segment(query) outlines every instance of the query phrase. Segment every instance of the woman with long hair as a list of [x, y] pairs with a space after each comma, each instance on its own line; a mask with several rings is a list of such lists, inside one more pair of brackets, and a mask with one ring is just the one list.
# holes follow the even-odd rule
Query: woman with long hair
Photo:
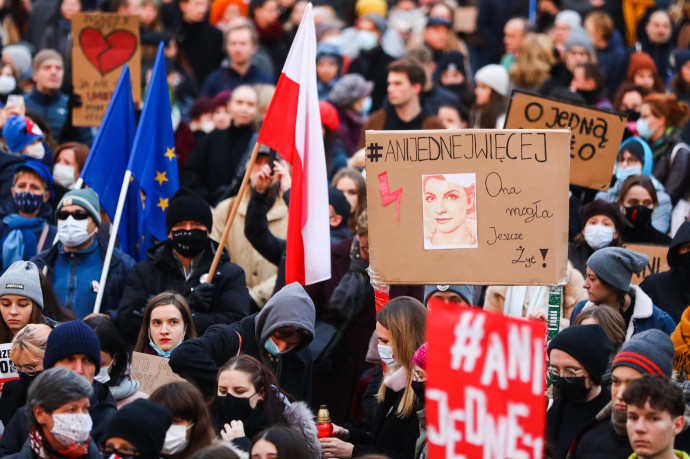
[[134, 351], [168, 358], [173, 349], [186, 340], [198, 337], [197, 336], [191, 311], [186, 300], [182, 295], [167, 291], [158, 294], [149, 301], [146, 307], [140, 331]]
[[190, 383], [185, 381], [178, 381], [161, 386], [150, 395], [149, 400], [159, 403], [170, 410], [174, 417], [173, 423], [167, 432], [162, 454], [167, 459], [186, 459], [201, 449], [214, 444], [215, 436], [210, 414], [200, 391]]
[[413, 358], [416, 350], [425, 343], [426, 317], [426, 310], [420, 302], [410, 297], [399, 297], [390, 301], [377, 315], [376, 331], [379, 343], [378, 348], [380, 357], [387, 365], [386, 374], [378, 365], [369, 385], [367, 393], [374, 394], [374, 388], [378, 386], [375, 396], [371, 395], [363, 401], [366, 419], [371, 433], [334, 425], [335, 438], [324, 438], [320, 439], [325, 457], [347, 458], [360, 456], [364, 453], [374, 453], [385, 454], [391, 457], [413, 457], [419, 430], [418, 418], [416, 412], [421, 407], [412, 385], [414, 372]]
[[471, 119], [471, 126], [474, 128], [487, 129], [503, 129], [508, 104], [509, 88], [509, 77], [507, 72], [503, 66], [496, 64], [490, 64], [478, 70], [475, 76], [475, 80], [476, 86], [474, 91], [475, 97], [475, 101], [470, 113]]
[[284, 426], [276, 426], [265, 430], [255, 437], [251, 449], [251, 459], [302, 459], [308, 456], [308, 450], [304, 441], [296, 432]]
[[366, 193], [366, 181], [360, 172], [352, 168], [345, 168], [337, 172], [331, 181], [331, 185], [339, 190], [344, 194], [350, 205], [351, 209], [348, 225], [352, 233], [355, 234], [355, 224], [360, 213], [367, 208]]
[[624, 241], [630, 243], [648, 243], [669, 245], [672, 240], [669, 236], [659, 231], [652, 226], [652, 213], [659, 204], [657, 193], [651, 179], [643, 174], [630, 176], [622, 182], [617, 202], [626, 220], [625, 224], [622, 229], [621, 235]]
[[524, 39], [514, 63], [509, 72], [509, 77], [512, 84], [518, 89], [537, 91], [541, 86], [550, 76], [550, 70], [556, 60], [553, 54], [553, 44], [551, 39], [547, 35], [541, 34], [527, 34]]

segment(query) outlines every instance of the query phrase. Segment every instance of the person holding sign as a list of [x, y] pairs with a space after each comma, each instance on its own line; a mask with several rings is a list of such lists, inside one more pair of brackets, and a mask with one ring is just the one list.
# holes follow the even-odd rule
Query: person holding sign
[[377, 315], [376, 329], [379, 342], [378, 349], [383, 362], [388, 365], [385, 375], [381, 366], [377, 366], [365, 393], [364, 406], [365, 415], [372, 433], [342, 427], [334, 425], [335, 438], [320, 438], [325, 458], [344, 458], [357, 457], [364, 454], [384, 454], [390, 457], [413, 457], [419, 430], [418, 418], [416, 411], [421, 408], [412, 384], [414, 368], [413, 356], [416, 350], [425, 343], [426, 310], [422, 304], [410, 297], [399, 297], [389, 302]]
[[43, 315], [44, 305], [38, 269], [34, 263], [25, 261], [17, 261], [11, 265], [0, 278], [0, 343], [10, 343], [12, 339], [22, 328], [31, 323], [39, 324], [44, 323], [55, 326], [55, 322]]
[[477, 247], [477, 227], [475, 202], [476, 196], [475, 191], [474, 174], [447, 174], [443, 175], [431, 175], [423, 176], [423, 193], [425, 217], [424, 245], [425, 249], [468, 248]]
[[571, 317], [571, 324], [579, 313], [584, 307], [594, 305], [612, 307], [618, 309], [622, 314], [626, 324], [626, 339], [629, 340], [633, 335], [649, 329], [658, 329], [669, 335], [675, 330], [675, 324], [669, 315], [653, 304], [651, 299], [637, 286], [631, 286], [632, 273], [638, 273], [645, 267], [649, 260], [648, 256], [636, 253], [627, 249], [616, 247], [602, 249], [594, 253], [587, 262], [586, 278], [584, 286], [588, 293], [589, 301], [582, 301], [575, 308]]
[[625, 242], [634, 243], [647, 243], [668, 245], [672, 239], [652, 226], [652, 213], [659, 203], [654, 184], [646, 175], [634, 175], [627, 178], [621, 186], [618, 201], [621, 211], [625, 214], [626, 222], [622, 230], [622, 237]]
[[186, 300], [182, 295], [171, 292], [162, 292], [151, 299], [146, 306], [140, 331], [134, 351], [169, 358], [172, 351], [184, 341], [197, 337], [192, 314]]
[[565, 457], [571, 443], [582, 427], [594, 420], [596, 415], [610, 401], [610, 393], [602, 384], [602, 377], [606, 370], [612, 348], [608, 338], [601, 325], [582, 325], [565, 328], [550, 341], [547, 349], [549, 361], [549, 374], [558, 394], [547, 414], [547, 432], [546, 439], [555, 446], [560, 458]]

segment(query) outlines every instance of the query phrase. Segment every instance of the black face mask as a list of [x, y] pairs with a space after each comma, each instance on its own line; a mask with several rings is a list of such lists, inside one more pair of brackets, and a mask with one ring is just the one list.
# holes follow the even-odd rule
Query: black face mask
[[690, 271], [690, 252], [681, 255], [680, 254], [676, 255], [676, 260], [678, 260], [678, 264], [682, 267], [689, 271]]
[[637, 121], [640, 117], [640, 113], [636, 111], [633, 109], [628, 109], [623, 112], [628, 116], [628, 122], [635, 121]]
[[19, 378], [20, 381], [23, 386], [28, 389], [28, 388], [31, 383], [41, 372], [39, 371], [32, 375], [28, 375], [27, 373], [23, 372], [18, 372]]
[[420, 404], [420, 409], [424, 407], [425, 403], [425, 383], [418, 381], [411, 381], [411, 387], [415, 394]]
[[172, 239], [174, 250], [186, 258], [193, 258], [198, 255], [201, 251], [205, 249], [208, 243], [208, 235], [207, 231], [199, 229], [193, 229], [189, 230], [180, 230], [172, 231]]
[[641, 228], [647, 227], [650, 224], [652, 212], [653, 210], [641, 205], [636, 205], [638, 206], [625, 207], [626, 215], [626, 219], [636, 227]]
[[585, 377], [569, 377], [567, 381], [564, 377], [556, 376], [552, 376], [554, 386], [556, 387], [560, 396], [570, 400], [576, 401], [584, 399], [588, 394], [590, 390], [585, 384]]
[[249, 398], [239, 398], [227, 393], [227, 396], [218, 396], [215, 401], [211, 411], [214, 422], [217, 428], [222, 429], [225, 424], [233, 420], [239, 420], [243, 421], [245, 433], [250, 438], [262, 431], [267, 425], [266, 417], [262, 401], [258, 402], [255, 408], [251, 408]]

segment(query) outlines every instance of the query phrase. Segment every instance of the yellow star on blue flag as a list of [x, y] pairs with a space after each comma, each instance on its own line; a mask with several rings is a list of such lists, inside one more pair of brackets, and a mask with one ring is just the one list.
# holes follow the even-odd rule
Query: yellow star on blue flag
[[165, 216], [169, 203], [169, 198], [179, 189], [178, 167], [176, 157], [170, 105], [162, 43], [158, 50], [135, 138], [129, 163], [129, 168], [139, 187], [146, 194], [146, 204], [139, 220], [140, 234], [147, 237], [142, 241], [140, 253], [142, 253], [156, 240], [161, 241], [167, 239], [167, 232], [165, 224]]

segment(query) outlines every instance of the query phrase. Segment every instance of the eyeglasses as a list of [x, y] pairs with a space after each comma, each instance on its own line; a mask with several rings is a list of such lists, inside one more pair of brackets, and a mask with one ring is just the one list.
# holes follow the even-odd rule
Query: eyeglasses
[[65, 210], [61, 210], [55, 213], [58, 220], [65, 220], [71, 216], [76, 220], [83, 220], [89, 218], [90, 214], [84, 210], [77, 210], [70, 212]]
[[561, 376], [561, 372], [563, 374], [563, 378], [568, 382], [572, 382], [571, 378], [577, 378], [584, 369], [578, 369], [570, 367], [567, 367], [562, 370], [556, 367], [550, 366], [549, 365], [548, 372], [551, 377], [557, 377]]
[[10, 362], [10, 370], [13, 372], [20, 372], [25, 374], [28, 376], [34, 376], [38, 372], [37, 368], [38, 364], [28, 365], [18, 365], [13, 362]]

